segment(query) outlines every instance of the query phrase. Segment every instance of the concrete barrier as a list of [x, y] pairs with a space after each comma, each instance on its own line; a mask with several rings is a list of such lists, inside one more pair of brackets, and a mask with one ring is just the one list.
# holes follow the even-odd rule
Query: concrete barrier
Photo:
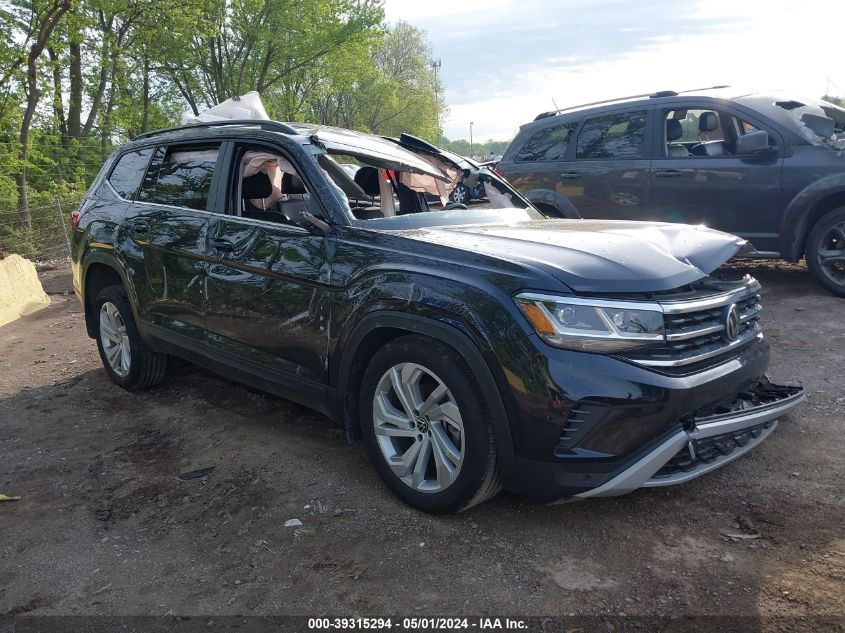
[[34, 263], [15, 254], [0, 259], [0, 326], [37, 311], [49, 305], [51, 300], [44, 291], [37, 274]]

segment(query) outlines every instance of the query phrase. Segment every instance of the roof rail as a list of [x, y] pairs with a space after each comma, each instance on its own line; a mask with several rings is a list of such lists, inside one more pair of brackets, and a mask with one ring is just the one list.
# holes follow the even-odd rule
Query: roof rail
[[165, 133], [192, 129], [233, 126], [247, 126], [259, 127], [263, 130], [281, 132], [287, 134], [300, 134], [295, 129], [288, 125], [277, 121], [265, 120], [241, 119], [243, 120], [224, 120], [208, 122], [194, 123], [168, 128], [146, 132], [137, 135], [133, 140], [147, 138]]
[[627, 96], [576, 105], [541, 113], [535, 117], [535, 121], [550, 117], [563, 112], [591, 106], [646, 97], [651, 98], [671, 97], [686, 93], [720, 89], [730, 87], [727, 85], [718, 85], [716, 86], [687, 90], [679, 92], [668, 90]]

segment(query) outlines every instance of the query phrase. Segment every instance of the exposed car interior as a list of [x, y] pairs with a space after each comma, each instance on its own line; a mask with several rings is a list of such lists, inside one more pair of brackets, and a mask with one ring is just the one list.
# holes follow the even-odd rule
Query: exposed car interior
[[739, 137], [759, 131], [754, 125], [726, 113], [708, 110], [670, 110], [665, 113], [666, 157], [710, 157], [731, 156], [736, 154], [737, 142]]
[[239, 202], [239, 212], [241, 217], [272, 222], [297, 223], [300, 213], [307, 208], [310, 196], [303, 182], [290, 162], [281, 156], [259, 150], [245, 150], [239, 164], [238, 179], [239, 185], [236, 197]]

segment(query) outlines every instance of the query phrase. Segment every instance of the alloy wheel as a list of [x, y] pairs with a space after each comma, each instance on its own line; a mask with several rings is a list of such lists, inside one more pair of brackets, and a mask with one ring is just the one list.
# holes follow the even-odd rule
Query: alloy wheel
[[400, 363], [390, 368], [380, 380], [373, 396], [373, 422], [377, 443], [385, 460], [394, 474], [405, 484], [418, 492], [429, 493], [441, 492], [450, 486], [457, 478], [465, 458], [465, 435], [463, 421], [457, 402], [445, 384], [429, 369], [414, 363]]
[[829, 227], [820, 240], [816, 255], [821, 271], [834, 283], [838, 285], [845, 285], [845, 222], [840, 222]]
[[103, 349], [107, 362], [114, 373], [121, 378], [125, 378], [130, 373], [131, 351], [126, 326], [117, 307], [112, 302], [104, 302], [100, 310], [99, 325], [100, 337]]

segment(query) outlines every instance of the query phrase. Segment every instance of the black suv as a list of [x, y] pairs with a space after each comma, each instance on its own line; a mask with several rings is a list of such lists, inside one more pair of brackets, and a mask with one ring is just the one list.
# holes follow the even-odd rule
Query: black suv
[[774, 93], [738, 95], [724, 89], [679, 94], [668, 91], [541, 114], [534, 121], [523, 126], [497, 167], [537, 208], [560, 217], [610, 218], [699, 223], [751, 240], [759, 256], [777, 257], [794, 262], [805, 256], [809, 269], [823, 286], [840, 297], [845, 294], [845, 110], [827, 102]]
[[[182, 357], [244, 383], [313, 407], [343, 424], [351, 441], [362, 438], [381, 477], [404, 501], [429, 512], [449, 512], [469, 507], [505, 488], [544, 500], [621, 494], [642, 487], [681, 483], [730, 461], [760, 443], [804, 396], [800, 389], [772, 385], [764, 377], [770, 353], [758, 326], [760, 285], [749, 277], [729, 281], [706, 275], [743, 248], [744, 240], [705, 228], [668, 224], [548, 219], [492, 172], [408, 135], [395, 140], [313, 125], [244, 121], [191, 126], [148, 134], [117, 150], [106, 163], [71, 222], [74, 284], [111, 380], [131, 391], [163, 381], [170, 355]], [[448, 201], [448, 191], [470, 175], [483, 181], [487, 201], [468, 207]]]

